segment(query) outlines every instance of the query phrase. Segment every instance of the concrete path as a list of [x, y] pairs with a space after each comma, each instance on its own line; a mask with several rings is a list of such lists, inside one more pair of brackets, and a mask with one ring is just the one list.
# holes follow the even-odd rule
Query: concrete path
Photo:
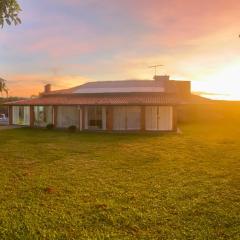
[[19, 126], [5, 125], [0, 125], [0, 131], [3, 130], [13, 129], [17, 128], [21, 128], [23, 126]]

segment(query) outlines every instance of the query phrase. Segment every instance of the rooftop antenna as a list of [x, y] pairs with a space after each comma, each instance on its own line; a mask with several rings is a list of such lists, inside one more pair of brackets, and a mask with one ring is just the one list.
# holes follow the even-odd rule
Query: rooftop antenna
[[163, 67], [165, 65], [152, 65], [154, 66], [149, 66], [149, 68], [154, 68], [155, 75], [154, 76], [158, 75], [157, 74], [157, 70], [159, 67]]

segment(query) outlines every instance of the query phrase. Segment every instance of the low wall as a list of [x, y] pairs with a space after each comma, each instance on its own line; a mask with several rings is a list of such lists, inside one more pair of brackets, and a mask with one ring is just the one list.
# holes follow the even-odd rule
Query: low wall
[[182, 105], [177, 107], [178, 117], [178, 122], [181, 123], [205, 122], [237, 122], [235, 121], [240, 122], [240, 102], [215, 101], [217, 102], [213, 102], [210, 104], [202, 104], [186, 105]]

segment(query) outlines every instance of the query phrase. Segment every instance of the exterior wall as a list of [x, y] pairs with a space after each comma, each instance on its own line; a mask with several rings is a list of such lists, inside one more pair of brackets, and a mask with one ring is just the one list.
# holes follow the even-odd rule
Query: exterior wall
[[57, 122], [56, 126], [59, 128], [67, 128], [70, 126], [74, 126], [78, 127], [79, 125], [79, 112], [78, 107], [74, 106], [58, 106], [57, 109]]
[[173, 118], [173, 107], [171, 106], [148, 106], [147, 105], [145, 115], [146, 113], [146, 130], [153, 131], [171, 131], [174, 129]]
[[12, 124], [16, 125], [29, 126], [30, 124], [30, 107], [28, 106], [13, 106], [12, 109]]

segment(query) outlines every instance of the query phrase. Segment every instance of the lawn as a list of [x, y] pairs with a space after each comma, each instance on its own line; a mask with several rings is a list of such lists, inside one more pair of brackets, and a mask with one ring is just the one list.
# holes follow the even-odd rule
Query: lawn
[[57, 131], [30, 129], [17, 129], [0, 131], [0, 239], [22, 239], [26, 240], [43, 239], [198, 239], [240, 239], [240, 197], [239, 193], [240, 171], [240, 124], [236, 122], [226, 124], [218, 123], [198, 123], [181, 125], [182, 134], [121, 134], [99, 133], [72, 133]]

